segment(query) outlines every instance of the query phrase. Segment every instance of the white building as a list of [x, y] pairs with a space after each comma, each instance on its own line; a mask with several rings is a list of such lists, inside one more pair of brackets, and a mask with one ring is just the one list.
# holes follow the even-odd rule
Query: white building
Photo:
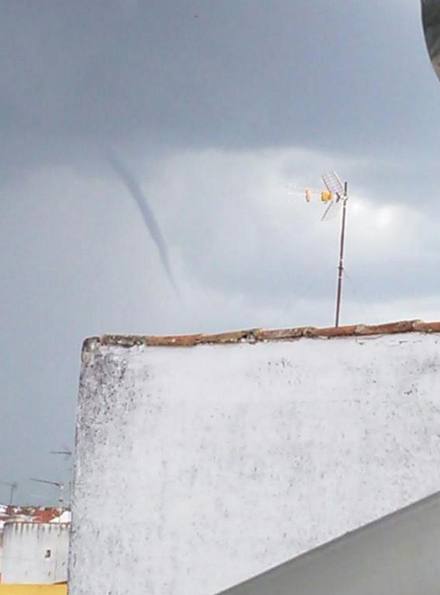
[[14, 583], [47, 584], [67, 581], [67, 563], [70, 528], [70, 511], [56, 508], [19, 507], [5, 506], [2, 511], [2, 520], [0, 528], [0, 583]]
[[67, 580], [67, 561], [69, 541], [70, 524], [62, 523], [43, 523], [9, 522], [5, 524], [3, 535], [3, 550], [2, 583], [31, 584], [50, 584]]
[[0, 504], [0, 584], [2, 580], [2, 572], [3, 550], [3, 538], [4, 520], [7, 516], [7, 508], [9, 508], [5, 505]]
[[440, 490], [440, 323], [407, 322], [373, 327], [358, 326], [335, 329], [295, 329], [284, 331], [250, 331], [212, 336], [170, 337], [108, 337], [87, 340], [84, 346], [79, 402], [70, 579], [70, 595], [132, 594], [167, 595], [212, 595], [413, 503]]

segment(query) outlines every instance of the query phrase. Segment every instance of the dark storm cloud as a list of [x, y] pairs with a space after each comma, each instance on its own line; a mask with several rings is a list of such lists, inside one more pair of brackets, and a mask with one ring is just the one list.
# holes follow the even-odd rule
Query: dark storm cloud
[[343, 152], [364, 151], [371, 145], [382, 151], [384, 142], [398, 148], [412, 132], [412, 142], [422, 147], [433, 134], [427, 117], [434, 104], [424, 97], [422, 115], [414, 109], [423, 95], [429, 95], [427, 87], [411, 84], [425, 57], [420, 41], [421, 27], [413, 22], [419, 15], [406, 9], [398, 10], [395, 1], [339, 2], [332, 0], [274, 0], [270, 3], [252, 0], [195, 1], [153, 0], [134, 2], [68, 0], [31, 2], [10, 0], [3, 5], [0, 27], [2, 40], [0, 114], [5, 159], [30, 154], [45, 161], [50, 148], [59, 156], [61, 143], [68, 159], [70, 146], [107, 142], [144, 145], [245, 147], [287, 144], [331, 147]]

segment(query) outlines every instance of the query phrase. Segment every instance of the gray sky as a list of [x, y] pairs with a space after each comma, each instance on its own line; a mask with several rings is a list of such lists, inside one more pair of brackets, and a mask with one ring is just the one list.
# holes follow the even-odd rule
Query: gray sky
[[[321, 205], [291, 194], [290, 187], [319, 186], [320, 173], [331, 168], [348, 178], [353, 193], [349, 216], [343, 322], [371, 322], [405, 318], [440, 319], [438, 171], [440, 88], [425, 51], [418, 0], [370, 0], [364, 3], [345, 0], [137, 0], [58, 0], [4, 0], [0, 23], [2, 84], [0, 91], [0, 240], [2, 361], [1, 376], [0, 480], [20, 481], [19, 500], [34, 503], [54, 501], [57, 492], [26, 481], [31, 476], [57, 480], [68, 476], [68, 464], [47, 452], [72, 445], [81, 343], [86, 336], [107, 333], [165, 334], [238, 328], [330, 324], [333, 320], [338, 218], [320, 223]], [[115, 150], [136, 176], [162, 229], [181, 296], [177, 297], [134, 202], [106, 160], [107, 150]], [[7, 500], [7, 489], [0, 488], [0, 500]]]

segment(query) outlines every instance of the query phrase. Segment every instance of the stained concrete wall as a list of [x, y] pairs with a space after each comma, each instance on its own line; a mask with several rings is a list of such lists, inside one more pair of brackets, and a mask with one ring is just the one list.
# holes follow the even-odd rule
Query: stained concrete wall
[[4, 526], [0, 527], [0, 585], [2, 581], [2, 576], [3, 556], [3, 527]]
[[243, 581], [285, 561], [439, 490], [440, 478], [440, 336], [412, 333], [390, 336], [224, 345], [205, 345], [189, 348], [150, 347], [145, 345], [121, 346], [90, 341], [84, 350], [77, 427], [76, 475], [73, 505], [73, 533], [70, 563], [70, 594], [85, 595], [144, 593], [151, 595], [211, 595]]
[[436, 495], [347, 535], [269, 571], [230, 590], [224, 591], [221, 595], [368, 595], [376, 594], [397, 595], [438, 595], [440, 582], [440, 566], [438, 558], [440, 547], [440, 496]]
[[67, 580], [67, 563], [70, 526], [66, 524], [44, 523], [8, 522], [4, 525], [3, 546], [3, 558], [2, 583], [49, 584]]

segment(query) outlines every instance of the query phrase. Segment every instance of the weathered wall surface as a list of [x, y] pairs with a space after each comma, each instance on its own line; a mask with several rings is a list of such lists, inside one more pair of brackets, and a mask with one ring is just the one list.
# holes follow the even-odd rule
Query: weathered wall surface
[[70, 579], [70, 595], [89, 595], [143, 593], [150, 595], [211, 595], [258, 574], [271, 567], [430, 494], [440, 489], [440, 335], [412, 333], [392, 336], [225, 345], [203, 345], [192, 348], [102, 345], [90, 342], [84, 352], [79, 404]]
[[2, 575], [3, 557], [3, 527], [0, 527], [0, 584], [2, 581]]
[[4, 525], [2, 583], [48, 584], [67, 580], [67, 563], [70, 526], [66, 524], [44, 523], [9, 522]]

